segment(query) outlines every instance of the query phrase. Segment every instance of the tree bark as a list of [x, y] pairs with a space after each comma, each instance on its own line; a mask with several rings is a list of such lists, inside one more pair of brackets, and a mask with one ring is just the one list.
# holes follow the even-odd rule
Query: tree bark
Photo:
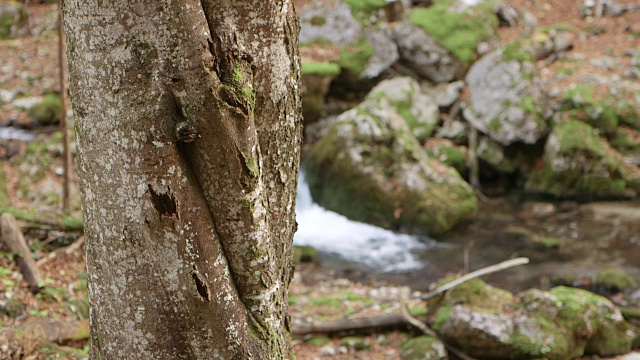
[[287, 315], [287, 288], [293, 273], [291, 250], [296, 223], [294, 211], [301, 136], [298, 36], [298, 24], [290, 0], [137, 0], [66, 0], [63, 6], [69, 66], [71, 100], [76, 118], [77, 161], [85, 223], [88, 281], [91, 308], [92, 356], [96, 358], [272, 359], [289, 357], [290, 348]]

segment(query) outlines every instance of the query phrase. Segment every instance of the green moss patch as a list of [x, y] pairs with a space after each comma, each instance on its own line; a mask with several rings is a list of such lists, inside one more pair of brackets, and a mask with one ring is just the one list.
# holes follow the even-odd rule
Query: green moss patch
[[61, 114], [61, 100], [59, 95], [55, 93], [49, 93], [44, 95], [43, 99], [41, 102], [34, 105], [28, 110], [28, 112], [31, 118], [41, 125], [50, 125], [55, 123], [60, 120]]
[[303, 76], [309, 75], [328, 76], [334, 76], [340, 74], [340, 65], [330, 62], [303, 62], [301, 71]]
[[410, 14], [410, 21], [415, 25], [421, 28], [439, 44], [446, 49], [463, 64], [469, 64], [477, 58], [476, 48], [479, 41], [489, 39], [497, 28], [499, 23], [489, 4], [480, 5], [463, 12], [450, 11], [450, 2], [441, 0], [426, 8], [420, 8], [413, 10]]
[[353, 74], [359, 74], [364, 70], [367, 63], [374, 52], [374, 48], [370, 42], [363, 38], [355, 45], [343, 47], [339, 53], [339, 58], [338, 62], [340, 66]]

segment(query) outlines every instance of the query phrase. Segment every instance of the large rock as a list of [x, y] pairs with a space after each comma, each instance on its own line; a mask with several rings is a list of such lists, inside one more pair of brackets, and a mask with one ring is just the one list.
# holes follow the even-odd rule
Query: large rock
[[442, 83], [452, 81], [461, 70], [462, 66], [448, 51], [439, 45], [419, 27], [411, 24], [410, 22], [403, 22], [396, 25], [393, 29], [393, 38], [397, 44], [401, 63], [420, 76], [434, 83]]
[[577, 120], [566, 120], [555, 126], [547, 141], [545, 146], [542, 166], [531, 174], [526, 184], [526, 190], [530, 192], [547, 194], [562, 198], [580, 198], [584, 199], [603, 198], [630, 198], [635, 196], [638, 180], [638, 175], [631, 173], [623, 162], [621, 158], [604, 139], [599, 136], [598, 131], [589, 125]]
[[409, 77], [400, 77], [381, 82], [372, 89], [365, 99], [374, 100], [385, 98], [397, 111], [405, 120], [409, 126], [413, 135], [421, 142], [425, 141], [433, 132], [440, 119], [440, 115], [438, 105], [434, 99], [421, 90], [420, 84], [415, 80]]
[[[390, 229], [433, 235], [443, 233], [473, 214], [477, 207], [477, 200], [471, 188], [458, 174], [455, 170], [428, 157], [411, 131], [407, 123], [407, 115], [415, 116], [419, 105], [410, 103], [419, 89], [414, 81], [399, 78], [391, 83], [383, 83], [374, 89], [364, 102], [358, 106], [340, 115], [328, 134], [312, 146], [307, 155], [305, 168], [310, 189], [314, 200], [321, 205], [355, 220], [369, 223]], [[405, 84], [406, 88], [390, 86], [393, 82]]]
[[459, 348], [474, 358], [497, 359], [571, 359], [587, 355], [610, 356], [627, 353], [630, 349], [630, 339], [627, 334], [628, 326], [618, 309], [607, 299], [584, 290], [564, 287], [558, 287], [546, 292], [538, 290], [530, 290], [518, 296], [504, 290], [491, 287], [477, 278], [454, 289], [446, 296], [429, 304], [431, 324], [443, 341]]
[[373, 79], [377, 77], [390, 67], [399, 57], [396, 45], [387, 29], [383, 26], [375, 26], [363, 23], [361, 19], [354, 16], [354, 10], [345, 2], [338, 0], [315, 0], [301, 9], [300, 16], [301, 29], [300, 34], [300, 46], [325, 45], [336, 46], [340, 47], [339, 63], [343, 69], [347, 70], [354, 79], [346, 79], [352, 81]]
[[470, 95], [468, 105], [464, 110], [464, 115], [467, 121], [494, 140], [504, 145], [508, 145], [515, 142], [521, 142], [532, 145], [547, 133], [547, 123], [544, 116], [545, 108], [545, 99], [535, 73], [535, 65], [529, 61], [503, 60], [503, 50], [498, 50], [490, 53], [483, 57], [471, 66], [466, 78]]

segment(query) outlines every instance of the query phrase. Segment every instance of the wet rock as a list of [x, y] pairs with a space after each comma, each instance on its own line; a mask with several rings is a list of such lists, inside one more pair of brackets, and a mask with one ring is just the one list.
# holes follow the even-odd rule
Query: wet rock
[[448, 51], [436, 43], [434, 39], [423, 31], [420, 27], [413, 25], [409, 22], [403, 22], [393, 27], [393, 38], [397, 44], [401, 63], [420, 76], [434, 83], [442, 83], [452, 81], [461, 70], [462, 66]]
[[558, 287], [546, 292], [534, 289], [517, 296], [503, 290], [491, 287], [477, 278], [452, 290], [449, 295], [430, 303], [431, 324], [442, 340], [459, 348], [469, 355], [476, 358], [507, 359], [570, 359], [585, 355], [612, 356], [628, 352], [630, 348], [630, 339], [627, 334], [628, 326], [618, 309], [608, 299], [583, 290], [563, 287]]
[[445, 360], [449, 358], [444, 344], [437, 338], [429, 336], [421, 336], [409, 340], [400, 345], [401, 355], [400, 353], [400, 358], [404, 360]]
[[405, 88], [396, 88], [390, 94], [390, 83], [383, 83], [374, 89], [360, 105], [340, 115], [327, 135], [311, 147], [307, 155], [305, 169], [312, 196], [318, 204], [355, 220], [377, 225], [385, 228], [424, 234], [441, 234], [473, 214], [477, 206], [477, 200], [471, 188], [455, 170], [428, 157], [413, 134], [407, 122], [411, 117], [418, 119], [419, 104], [408, 105], [421, 92], [414, 80], [400, 79], [392, 80], [391, 84], [400, 82], [409, 86]]
[[544, 116], [545, 108], [545, 99], [536, 75], [535, 65], [529, 61], [509, 60], [503, 60], [504, 49], [490, 53], [483, 57], [471, 66], [466, 78], [470, 95], [468, 105], [463, 112], [465, 119], [474, 127], [502, 145], [508, 145], [515, 142], [530, 144], [537, 142], [547, 132], [547, 124]]
[[636, 194], [635, 185], [638, 181], [637, 175], [628, 171], [620, 158], [614, 153], [609, 145], [598, 133], [594, 128], [582, 122], [575, 120], [568, 120], [556, 125], [546, 142], [543, 158], [543, 164], [530, 175], [525, 187], [527, 191], [535, 193], [542, 193], [561, 198], [579, 198], [583, 199], [602, 198], [633, 198]]

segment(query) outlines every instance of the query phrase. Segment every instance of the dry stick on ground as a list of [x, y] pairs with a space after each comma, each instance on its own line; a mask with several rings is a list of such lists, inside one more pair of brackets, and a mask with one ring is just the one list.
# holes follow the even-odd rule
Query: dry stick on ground
[[81, 236], [75, 241], [71, 244], [65, 247], [56, 250], [50, 253], [46, 256], [38, 260], [35, 264], [39, 267], [42, 267], [43, 265], [57, 257], [65, 255], [69, 255], [79, 249], [83, 245], [85, 240], [84, 236]]
[[66, 62], [65, 53], [65, 47], [63, 23], [62, 9], [61, 4], [62, 0], [58, 0], [58, 22], [59, 44], [59, 75], [61, 107], [60, 126], [63, 137], [63, 155], [64, 159], [63, 170], [63, 212], [68, 213], [70, 202], [70, 178], [72, 162], [71, 156], [69, 135], [67, 123], [66, 110], [66, 101], [67, 97], [66, 88], [66, 75], [65, 66]]
[[[403, 319], [408, 323], [421, 330], [425, 334], [434, 337], [438, 337], [436, 333], [424, 323], [412, 316], [407, 309], [404, 299], [400, 296], [400, 308]], [[448, 344], [443, 341], [443, 343], [449, 352], [453, 353], [457, 357], [463, 360], [474, 360], [474, 358], [470, 357], [460, 350]]]
[[439, 294], [455, 287], [465, 282], [478, 277], [503, 270], [512, 267], [522, 265], [529, 263], [529, 259], [525, 257], [521, 257], [502, 262], [497, 264], [474, 271], [452, 281], [432, 291], [420, 296], [420, 298], [424, 300], [432, 298]]
[[33, 292], [39, 292], [39, 284], [40, 277], [36, 263], [33, 259], [29, 248], [26, 243], [21, 230], [14, 216], [8, 213], [3, 213], [0, 217], [1, 236], [2, 240], [7, 246], [10, 252], [16, 254], [15, 260], [29, 286], [30, 290]]
[[398, 326], [405, 323], [403, 317], [397, 314], [387, 314], [357, 318], [349, 318], [319, 322], [314, 322], [309, 324], [303, 323], [293, 323], [292, 326], [291, 331], [293, 335], [304, 335], [314, 333], [332, 333], [344, 331], [391, 327]]
[[36, 320], [24, 323], [14, 326], [0, 329], [0, 357], [6, 359], [21, 358], [34, 353], [41, 347], [50, 343], [54, 343], [63, 344], [70, 341], [84, 340], [89, 338], [89, 320], [63, 321], [53, 321], [45, 319], [38, 319]]

